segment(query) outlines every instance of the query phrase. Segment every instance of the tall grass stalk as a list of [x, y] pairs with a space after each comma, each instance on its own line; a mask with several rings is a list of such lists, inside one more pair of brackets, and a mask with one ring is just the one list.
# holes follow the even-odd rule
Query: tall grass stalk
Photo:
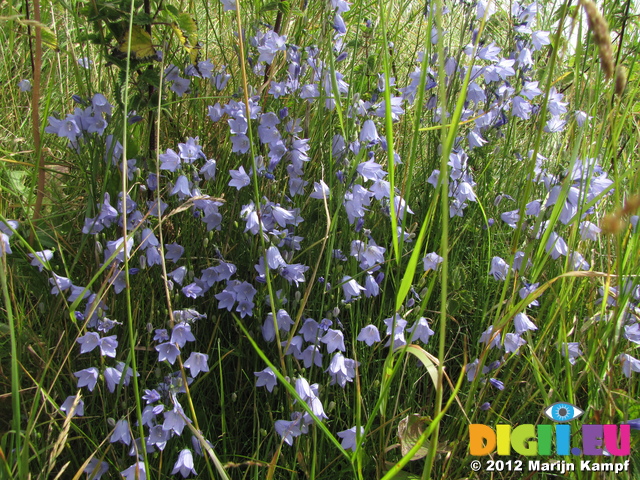
[[[278, 351], [278, 355], [282, 372], [287, 372], [281, 344], [279, 329], [277, 323], [276, 300], [272, 283], [270, 269], [267, 262], [267, 250], [261, 221], [259, 224], [259, 239], [265, 266], [266, 283], [270, 300], [271, 311]], [[255, 207], [260, 213], [262, 200], [258, 178], [258, 174], [257, 155], [255, 150], [253, 129], [250, 120], [248, 123], [248, 133], [252, 162], [252, 181]], [[251, 109], [249, 101], [249, 87], [245, 62], [241, 60], [240, 62], [242, 87], [244, 99], [246, 118], [251, 120]], [[243, 32], [243, 25], [241, 15], [240, 0], [235, 0], [236, 12], [236, 24], [239, 32]], [[245, 59], [245, 53], [243, 37], [241, 33], [238, 34], [238, 43], [241, 59]]]
[[20, 480], [27, 478], [27, 458], [23, 453], [23, 447], [20, 394], [21, 386], [19, 370], [20, 356], [18, 350], [18, 338], [19, 334], [13, 313], [12, 302], [8, 287], [8, 279], [7, 275], [8, 269], [6, 251], [4, 245], [0, 245], [0, 253], [2, 264], [0, 270], [0, 282], [2, 290], [3, 299], [7, 317], [10, 336], [11, 350], [11, 391], [12, 413], [12, 426], [13, 432], [10, 453], [6, 467], [8, 470], [12, 462], [16, 463], [18, 470], [18, 477]]
[[384, 84], [385, 122], [385, 132], [387, 144], [387, 163], [389, 171], [390, 211], [390, 226], [394, 257], [396, 265], [400, 265], [401, 258], [397, 230], [398, 222], [397, 217], [398, 213], [395, 206], [395, 158], [393, 124], [392, 120], [390, 82], [389, 48], [390, 46], [387, 34], [387, 16], [385, 12], [385, 8], [389, 8], [390, 4], [385, 4], [382, 0], [378, 0], [378, 4], [379, 14], [382, 32], [382, 49]]
[[[124, 91], [122, 133], [122, 172], [121, 181], [123, 226], [122, 243], [124, 262], [126, 314], [129, 342], [129, 355], [128, 362], [131, 366], [133, 372], [132, 379], [135, 401], [135, 408], [139, 438], [145, 439], [143, 424], [140, 389], [138, 383], [138, 372], [136, 356], [136, 342], [137, 336], [135, 331], [130, 285], [129, 253], [128, 243], [131, 237], [128, 232], [127, 211], [127, 201], [129, 193], [128, 182], [128, 162], [127, 151], [128, 141], [127, 121], [126, 117], [129, 111], [128, 106], [128, 85], [126, 81]], [[125, 78], [128, 79], [130, 75], [132, 48], [134, 9], [134, 0], [130, 0], [130, 4], [126, 54]], [[146, 441], [141, 441], [140, 444], [145, 470], [150, 476], [151, 472], [147, 451]], [[141, 475], [138, 471], [138, 465], [136, 462], [136, 476]]]

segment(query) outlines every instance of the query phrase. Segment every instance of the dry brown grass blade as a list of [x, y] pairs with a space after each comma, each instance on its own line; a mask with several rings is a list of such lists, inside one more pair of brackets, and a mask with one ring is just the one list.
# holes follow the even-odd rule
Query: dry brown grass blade
[[[40, 10], [40, 0], [33, 0], [33, 4], [35, 27], [35, 41], [34, 50], [31, 50], [33, 82], [32, 89], [31, 110], [32, 132], [36, 159], [35, 160], [37, 167], [37, 181], [36, 198], [32, 220], [35, 221], [39, 218], [44, 196], [46, 173], [41, 146], [39, 107], [42, 61], [42, 32]], [[34, 230], [32, 230], [30, 236], [29, 242], [33, 247], [34, 243]]]

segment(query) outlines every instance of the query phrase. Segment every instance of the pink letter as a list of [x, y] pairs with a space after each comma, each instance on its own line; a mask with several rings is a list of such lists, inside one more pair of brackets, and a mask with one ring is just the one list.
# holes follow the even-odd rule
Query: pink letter
[[628, 456], [630, 453], [630, 425], [624, 424], [619, 426], [620, 430], [620, 448], [618, 448], [617, 437], [618, 439], [617, 431], [618, 425], [603, 425], [604, 433], [604, 441], [607, 452], [614, 456]]

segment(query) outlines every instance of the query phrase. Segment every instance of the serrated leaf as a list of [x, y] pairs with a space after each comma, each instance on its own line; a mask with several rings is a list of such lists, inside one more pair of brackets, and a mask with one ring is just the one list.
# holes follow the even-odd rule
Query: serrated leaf
[[116, 91], [118, 95], [117, 99], [121, 105], [125, 103], [124, 102], [126, 97], [127, 90], [126, 85], [127, 87], [127, 80], [125, 68], [121, 68], [118, 74], [118, 81], [116, 87]]
[[134, 17], [134, 24], [139, 25], [148, 25], [152, 24], [153, 21], [152, 16], [144, 12], [139, 12], [141, 13], [137, 13]]
[[34, 20], [26, 19], [17, 15], [12, 16], [0, 16], [0, 21], [15, 21], [25, 26], [32, 27], [31, 36], [35, 36], [35, 27], [40, 28], [42, 41], [43, 45], [55, 51], [58, 51], [58, 43], [57, 38], [52, 30], [46, 25], [40, 22]]
[[[156, 55], [156, 51], [152, 44], [151, 35], [142, 28], [134, 24], [130, 32], [131, 40], [131, 44], [130, 49], [132, 57], [138, 60], [150, 58]], [[128, 31], [120, 42], [118, 49], [121, 52], [126, 54], [129, 50], [129, 33]]]
[[196, 39], [193, 43], [197, 43], [197, 25], [194, 18], [191, 14], [182, 12], [176, 18], [176, 23], [183, 33], [186, 38], [190, 39], [195, 35]]
[[198, 39], [197, 29], [197, 25], [193, 16], [187, 13], [181, 13], [174, 17], [175, 21], [172, 23], [172, 27], [181, 44], [189, 55], [192, 63], [196, 64], [200, 46]]
[[[421, 436], [428, 427], [430, 422], [427, 417], [423, 417], [418, 414], [411, 414], [401, 420], [398, 425], [398, 437], [400, 442], [402, 455], [405, 456], [416, 444]], [[411, 459], [411, 461], [421, 459], [427, 455], [429, 448], [429, 442], [425, 441]]]
[[179, 12], [176, 7], [173, 6], [169, 4], [168, 4], [164, 6], [164, 8], [165, 10], [174, 16], [176, 16], [180, 13]]
[[145, 69], [139, 77], [138, 76], [139, 81], [158, 88], [160, 79], [159, 72], [155, 69]]

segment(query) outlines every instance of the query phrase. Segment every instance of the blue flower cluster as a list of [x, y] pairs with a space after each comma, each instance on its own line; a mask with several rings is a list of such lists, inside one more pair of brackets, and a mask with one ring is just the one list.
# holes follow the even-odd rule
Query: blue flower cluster
[[[105, 164], [140, 182], [128, 195], [104, 192], [91, 216], [85, 218], [82, 233], [93, 237], [108, 285], [117, 296], [127, 288], [126, 276], [158, 275], [181, 309], [169, 309], [166, 325], [147, 326], [162, 373], [160, 382], [145, 383], [142, 417], [145, 438], [135, 438], [126, 417], [113, 422], [110, 442], [124, 444], [135, 463], [119, 473], [126, 478], [147, 478], [140, 452], [143, 441], [147, 452], [161, 451], [192, 422], [181, 403], [194, 377], [209, 372], [209, 356], [196, 350], [198, 323], [208, 317], [189, 307], [211, 302], [220, 314], [259, 319], [263, 343], [275, 346], [304, 372], [291, 379], [298, 396], [321, 423], [329, 419], [324, 407], [336, 386], [344, 389], [355, 380], [359, 363], [349, 342], [351, 332], [340, 323], [341, 309], [380, 296], [390, 244], [372, 226], [395, 212], [397, 219], [406, 220], [414, 213], [398, 188], [393, 194], [385, 165], [389, 145], [378, 129], [389, 108], [392, 121], [397, 123], [410, 108], [424, 108], [424, 121], [436, 123], [451, 114], [441, 110], [436, 94], [438, 61], [421, 52], [405, 86], [397, 87], [395, 78], [389, 79], [390, 105], [380, 98], [387, 85], [381, 74], [374, 93], [366, 100], [352, 93], [344, 75], [333, 68], [349, 56], [348, 27], [343, 16], [351, 7], [345, 0], [330, 0], [334, 63], [327, 64], [317, 46], [299, 47], [272, 29], [260, 30], [250, 39], [249, 63], [258, 82], [269, 72], [275, 76], [259, 95], [251, 89], [247, 104], [233, 95], [208, 107], [208, 119], [228, 140], [215, 154], [230, 153], [234, 169], [211, 157], [197, 135], [162, 149], [156, 170], [125, 156], [123, 146], [114, 134], [106, 135], [114, 107], [98, 92], [62, 120], [51, 116], [45, 131], [63, 138], [79, 154], [89, 138], [102, 142]], [[478, 202], [472, 165], [474, 156], [493, 140], [502, 136], [506, 124], [523, 124], [540, 114], [543, 103], [547, 113], [545, 131], [554, 136], [573, 121], [578, 129], [590, 120], [586, 112], [570, 113], [564, 95], [553, 87], [544, 101], [535, 74], [533, 56], [551, 42], [549, 32], [535, 29], [537, 3], [512, 2], [511, 14], [516, 34], [515, 49], [506, 54], [493, 42], [480, 44], [477, 30], [463, 51], [472, 66], [466, 68], [453, 52], [444, 60], [446, 86], [472, 73], [461, 118], [464, 125], [449, 158], [449, 217], [460, 218]], [[583, 255], [602, 234], [596, 219], [597, 208], [614, 184], [595, 158], [577, 159], [559, 176], [550, 171], [548, 159], [537, 153], [534, 172], [535, 196], [523, 209], [514, 207], [500, 214], [505, 230], [525, 228], [553, 260], [562, 260], [570, 270], [589, 270], [591, 266]], [[80, 354], [96, 364], [73, 373], [78, 387], [92, 392], [103, 385], [112, 393], [129, 385], [135, 372], [124, 362], [118, 337], [123, 323], [109, 318], [108, 301], [101, 295], [52, 271], [53, 250], [44, 250], [29, 254], [30, 265], [47, 272], [53, 295], [65, 295], [82, 330], [77, 339]], [[509, 261], [494, 255], [487, 267], [490, 277], [503, 282], [516, 275], [520, 298], [529, 303], [504, 326], [489, 325], [478, 340], [485, 350], [499, 353], [499, 358], [487, 363], [477, 358], [465, 366], [468, 381], [480, 379], [500, 391], [506, 387], [497, 375], [509, 356], [519, 354], [538, 327], [534, 318], [541, 285], [527, 277], [532, 266], [523, 245]], [[310, 266], [301, 263], [303, 247], [317, 241], [300, 236], [301, 225], [318, 209], [324, 210], [332, 202], [352, 237], [331, 251], [331, 278], [318, 278], [321, 292], [335, 292], [335, 308], [292, 318], [286, 306], [310, 280]], [[232, 264], [229, 252], [215, 247], [212, 258], [186, 252], [179, 235], [168, 244], [160, 235], [159, 220], [170, 215], [199, 225], [191, 234], [218, 235], [236, 227], [254, 248], [249, 255]], [[377, 325], [371, 323], [361, 328], [355, 340], [373, 348], [398, 350], [415, 341], [427, 344], [434, 333], [427, 318], [410, 311], [394, 312]], [[303, 119], [295, 116], [302, 106], [334, 111], [348, 101], [343, 111], [354, 126], [350, 139], [344, 130], [329, 133], [327, 142], [332, 174], [325, 177], [314, 165], [311, 141]], [[206, 59], [183, 70], [171, 63], [163, 73], [168, 90], [180, 98], [189, 94], [195, 83], [224, 92], [232, 75]], [[640, 327], [637, 316], [640, 288], [629, 281], [620, 285], [601, 292], [601, 301], [615, 309], [618, 287], [628, 300], [622, 338], [639, 345]], [[273, 424], [276, 433], [290, 446], [315, 420], [306, 410], [299, 408]], [[171, 474], [196, 475], [192, 451], [202, 455], [201, 441], [192, 436], [192, 448], [181, 449]], [[254, 372], [257, 387], [273, 392], [279, 380], [270, 367]], [[355, 450], [365, 431], [355, 426], [337, 433], [345, 449]], [[572, 365], [584, 355], [579, 342], [562, 342], [557, 347]], [[11, 255], [10, 239], [20, 225], [0, 222], [0, 248]], [[84, 415], [84, 401], [72, 394], [59, 407], [65, 414]], [[444, 259], [435, 252], [421, 253], [425, 275], [436, 271]], [[640, 371], [640, 361], [625, 352], [618, 357], [625, 375]], [[108, 464], [93, 458], [85, 471], [97, 479], [108, 471]], [[476, 2], [476, 20], [489, 18], [495, 11], [492, 2]], [[415, 106], [423, 68], [427, 70], [425, 106]], [[571, 245], [549, 226], [571, 229], [579, 239]], [[239, 209], [230, 209], [219, 191], [227, 186]], [[437, 190], [441, 172], [433, 169], [426, 182]], [[399, 226], [396, 234], [410, 245], [413, 235]], [[493, 206], [516, 201], [507, 194], [499, 195]], [[224, 11], [236, 10], [235, 0], [221, 0]], [[278, 289], [272, 299], [265, 285], [268, 277]], [[411, 288], [410, 308], [424, 297]], [[257, 178], [261, 198], [246, 189]], [[125, 272], [125, 257], [136, 260], [137, 267]], [[395, 153], [395, 165], [403, 164], [400, 155]], [[517, 154], [515, 164], [527, 161]], [[352, 271], [341, 268], [350, 261]], [[19, 89], [29, 90], [23, 80]], [[437, 43], [437, 30], [430, 37]]]

